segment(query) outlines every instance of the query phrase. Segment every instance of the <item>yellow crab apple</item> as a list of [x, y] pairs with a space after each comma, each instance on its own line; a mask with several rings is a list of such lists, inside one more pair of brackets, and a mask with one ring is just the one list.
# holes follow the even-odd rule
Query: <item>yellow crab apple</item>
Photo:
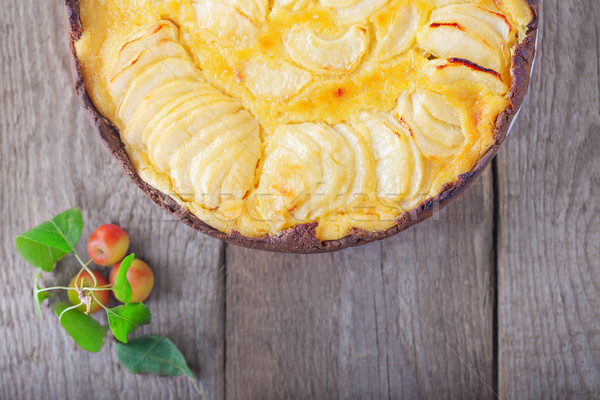
[[109, 290], [94, 291], [95, 300], [92, 296], [92, 292], [86, 288], [104, 288], [108, 287], [108, 282], [101, 274], [93, 270], [92, 273], [95, 278], [95, 284], [94, 279], [87, 271], [82, 271], [75, 276], [71, 281], [69, 285], [68, 298], [73, 305], [77, 305], [83, 303], [76, 309], [80, 311], [90, 313], [95, 313], [99, 311], [108, 303], [109, 297]]
[[[136, 258], [132, 262], [130, 267], [127, 272], [126, 276], [132, 290], [132, 295], [131, 302], [141, 302], [147, 299], [153, 289], [154, 283], [154, 276], [152, 271], [148, 265], [141, 260]], [[111, 285], [115, 286], [118, 271], [120, 267], [121, 262], [113, 267], [110, 273], [109, 278]]]

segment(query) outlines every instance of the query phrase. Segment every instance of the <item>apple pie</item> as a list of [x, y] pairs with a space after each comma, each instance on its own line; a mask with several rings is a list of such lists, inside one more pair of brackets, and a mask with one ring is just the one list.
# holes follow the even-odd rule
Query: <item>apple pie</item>
[[294, 252], [322, 252], [353, 246], [390, 236], [426, 218], [457, 195], [481, 172], [498, 150], [525, 95], [534, 58], [538, 8], [535, 0], [66, 0], [76, 88], [98, 132], [131, 177], [158, 204], [198, 230], [233, 243], [270, 250]]

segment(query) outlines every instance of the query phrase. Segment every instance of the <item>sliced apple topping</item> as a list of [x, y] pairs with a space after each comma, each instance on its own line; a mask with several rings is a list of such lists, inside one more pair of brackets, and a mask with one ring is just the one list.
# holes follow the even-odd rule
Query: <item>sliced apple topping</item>
[[342, 154], [341, 160], [345, 162], [350, 159], [355, 169], [353, 182], [349, 189], [347, 196], [344, 196], [347, 205], [351, 206], [376, 190], [375, 173], [375, 167], [373, 163], [373, 156], [371, 150], [371, 146], [372, 138], [364, 131], [346, 123], [339, 123], [332, 126], [335, 131], [342, 136], [349, 145], [352, 151], [348, 153]]
[[[157, 171], [168, 174], [171, 178], [174, 189], [183, 200], [192, 200], [207, 208], [216, 208], [224, 198], [241, 200], [253, 186], [254, 173], [260, 154], [260, 139], [258, 122], [236, 101], [211, 86], [205, 81], [189, 56], [179, 44], [168, 39], [159, 39], [145, 36], [162, 35], [161, 31], [147, 27], [139, 27], [133, 37], [149, 46], [137, 46], [138, 56], [133, 50], [131, 38], [126, 38], [115, 58], [113, 66], [122, 65], [123, 71], [114, 66], [115, 73], [109, 81], [108, 89], [117, 107], [117, 114], [125, 126], [123, 130], [123, 139], [131, 146], [147, 151], [149, 161]], [[165, 40], [173, 50], [179, 46], [179, 51], [164, 51]], [[123, 61], [121, 57], [139, 61], [134, 63]], [[154, 58], [145, 58], [144, 54], [152, 54]], [[131, 67], [136, 69], [129, 79]]]
[[266, 15], [268, 11], [268, 0], [192, 0], [192, 4], [196, 12], [196, 19], [199, 27], [214, 35], [218, 35], [219, 39], [248, 41], [255, 37], [260, 27], [264, 24]]
[[[166, 58], [145, 69], [136, 76], [129, 86], [118, 104], [117, 113], [118, 117], [123, 121], [130, 121], [135, 112], [143, 99], [158, 87], [173, 80], [183, 80], [197, 78], [198, 72], [195, 66], [188, 60], [180, 58]], [[117, 98], [113, 94], [113, 98]]]
[[293, 61], [305, 68], [315, 72], [329, 74], [343, 74], [352, 72], [359, 64], [368, 47], [369, 37], [366, 25], [354, 25], [338, 38], [327, 38], [319, 36], [312, 29], [297, 26], [291, 30], [284, 43], [287, 51]]
[[148, 67], [168, 58], [186, 58], [187, 54], [182, 46], [164, 36], [171, 36], [172, 30], [169, 25], [161, 24], [152, 24], [151, 28], [147, 27], [143, 30], [150, 30], [152, 27], [158, 29], [151, 36], [158, 36], [154, 38], [139, 37], [134, 40], [126, 39], [125, 44], [121, 46], [114, 61], [109, 70], [108, 78], [110, 85], [111, 95], [114, 97], [121, 97], [137, 76]]
[[[413, 3], [408, 3], [393, 11], [395, 15], [393, 19], [388, 18], [389, 10], [385, 9], [382, 13], [375, 15], [375, 28], [378, 39], [377, 55], [380, 60], [385, 61], [401, 54], [409, 50], [414, 43], [417, 31], [422, 24], [422, 13]], [[377, 17], [381, 14], [381, 18]]]
[[428, 52], [437, 57], [444, 58], [460, 58], [474, 62], [484, 68], [503, 73], [510, 61], [509, 47], [514, 35], [512, 27], [504, 15], [488, 10], [473, 4], [452, 4], [432, 11], [430, 22], [417, 35], [418, 44]]
[[[113, 54], [79, 44], [94, 59], [90, 68], [106, 65], [108, 73], [93, 94], [111, 114], [139, 175], [209, 222], [238, 213], [239, 219], [214, 224], [226, 233], [235, 230], [244, 235], [276, 234], [300, 222], [318, 222], [317, 235], [322, 240], [338, 239], [354, 228], [381, 231], [390, 227], [398, 215], [440, 192], [439, 188], [475, 163], [486, 145], [493, 143], [494, 118], [505, 108], [511, 78], [509, 67], [518, 35], [526, 28], [511, 10], [509, 17], [498, 11], [516, 7], [511, 0], [191, 0], [182, 9], [175, 0], [155, 12], [143, 5], [144, 17], [160, 14], [184, 24], [181, 32], [175, 22], [161, 21], [136, 27], [125, 33], [117, 23], [103, 49], [115, 49]], [[116, 47], [112, 37], [123, 35]]]
[[410, 95], [405, 95], [400, 98], [398, 104], [398, 120], [400, 124], [407, 128], [421, 152], [432, 161], [439, 162], [452, 156], [464, 142], [465, 138], [460, 119], [453, 107], [439, 94], [420, 89]]
[[174, 80], [157, 88], [145, 97], [126, 127], [123, 131], [123, 136], [126, 141], [138, 148], [143, 148], [145, 141], [142, 137], [145, 130], [151, 125], [151, 121], [163, 110], [170, 104], [177, 101], [180, 97], [194, 90], [200, 85], [197, 81], [191, 80], [184, 81]]
[[339, 124], [334, 126], [318, 123], [302, 123], [304, 124], [280, 126], [270, 138], [258, 188], [259, 206], [262, 216], [266, 219], [289, 212], [298, 221], [307, 220], [351, 204], [356, 195], [365, 195], [372, 192], [374, 178], [371, 157], [369, 153], [369, 141], [348, 124]]
[[147, 50], [164, 43], [173, 42], [177, 40], [177, 28], [169, 21], [159, 21], [159, 22], [146, 25], [127, 36], [122, 41], [122, 43], [117, 52], [116, 58], [109, 71], [109, 80], [112, 80], [124, 70], [128, 67], [136, 63], [143, 64], [138, 62], [141, 55], [147, 51], [150, 54], [154, 53]]
[[[159, 171], [168, 171], [170, 159], [176, 150], [188, 139], [202, 133], [212, 124], [217, 122], [226, 115], [236, 113], [241, 110], [241, 106], [220, 92], [203, 90], [189, 93], [183, 97], [183, 101], [152, 127], [152, 131], [148, 134], [147, 145], [150, 159]], [[227, 127], [222, 125], [223, 131]]]
[[273, 10], [275, 10], [279, 8], [286, 8], [294, 11], [298, 11], [303, 9], [307, 7], [310, 1], [311, 0], [274, 0], [273, 5]]
[[432, 18], [440, 19], [445, 17], [448, 18], [452, 18], [452, 16], [461, 15], [470, 16], [493, 30], [507, 43], [515, 38], [516, 32], [506, 16], [498, 12], [486, 9], [478, 5], [468, 4], [455, 4], [437, 10], [432, 14]]
[[435, 82], [447, 84], [465, 80], [483, 84], [487, 86], [493, 92], [497, 94], [505, 94], [509, 89], [498, 72], [484, 68], [468, 60], [455, 58], [444, 60], [436, 60], [430, 71], [431, 80]]
[[380, 112], [366, 111], [360, 114], [360, 122], [368, 131], [371, 137], [372, 151], [376, 167], [377, 193], [379, 198], [406, 202], [423, 195], [427, 185], [426, 175], [428, 171], [426, 160], [413, 141], [407, 128], [403, 126], [389, 115]]
[[[214, 208], [223, 201], [242, 199], [254, 184], [254, 175], [260, 155], [260, 143], [258, 122], [246, 111], [240, 111], [236, 115], [242, 119], [239, 125], [230, 127], [224, 124], [222, 119], [218, 123], [224, 128], [215, 140], [196, 154], [188, 168], [195, 195], [196, 202], [208, 208]], [[203, 139], [196, 139], [196, 144]]]
[[437, 7], [443, 6], [451, 4], [464, 3], [469, 3], [473, 1], [471, 0], [432, 0], [434, 6]]
[[283, 60], [275, 61], [269, 58], [260, 56], [243, 65], [241, 78], [248, 89], [256, 96], [271, 99], [276, 99], [285, 100], [296, 94], [312, 81], [312, 76], [309, 72], [297, 67], [290, 63]]
[[331, 8], [335, 11], [336, 17], [340, 25], [345, 25], [354, 24], [358, 22], [366, 22], [370, 16], [383, 7], [390, 1], [388, 0], [319, 0], [323, 6]]
[[[207, 208], [214, 208], [225, 198], [241, 199], [253, 185], [252, 179], [260, 153], [260, 143], [258, 123], [247, 111], [243, 110], [235, 113], [226, 114], [205, 125], [193, 135], [185, 135], [186, 125], [175, 130], [163, 140], [173, 140], [177, 142], [170, 148], [176, 148], [169, 160], [169, 171], [173, 184], [174, 190], [186, 200], [192, 200]], [[246, 171], [240, 175], [229, 176], [230, 171]], [[226, 163], [226, 168], [217, 162], [220, 156]], [[214, 168], [220, 169], [215, 172]]]
[[[142, 132], [141, 140], [145, 147], [150, 141], [152, 136], [159, 125], [163, 125], [169, 121], [168, 117], [172, 116], [175, 111], [181, 109], [181, 107], [190, 107], [186, 103], [193, 97], [199, 96], [199, 93], [206, 91], [207, 87], [205, 84], [190, 85], [194, 80], [190, 80], [181, 82], [185, 87], [181, 93], [165, 104], [153, 117]], [[156, 89], [154, 93], [167, 89], [172, 84], [167, 84]], [[132, 120], [128, 126], [133, 124], [135, 120]], [[178, 90], [172, 87], [172, 89], [175, 93]], [[147, 100], [153, 101], [152, 96]], [[174, 82], [175, 86], [179, 82]]]
[[411, 205], [427, 191], [429, 163], [413, 141], [408, 130], [388, 114], [372, 111], [361, 112], [356, 123], [339, 123], [331, 126], [321, 123], [308, 123], [280, 126], [268, 140], [266, 155], [258, 188], [259, 208], [263, 217], [267, 219], [289, 213], [299, 222], [332, 212], [350, 212], [367, 197], [374, 196], [391, 201], [399, 201], [401, 205]]
[[321, 158], [321, 150], [318, 144], [305, 135], [299, 127], [286, 125], [278, 128], [273, 135], [268, 138], [265, 158], [257, 192], [259, 211], [263, 219], [271, 221], [278, 216], [282, 216], [287, 212], [292, 212], [299, 206], [310, 200], [311, 196], [317, 193], [318, 187], [323, 178], [324, 168]]

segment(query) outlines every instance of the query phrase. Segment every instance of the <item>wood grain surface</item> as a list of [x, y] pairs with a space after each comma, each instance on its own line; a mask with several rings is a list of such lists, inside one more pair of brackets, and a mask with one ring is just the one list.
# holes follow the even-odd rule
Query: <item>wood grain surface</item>
[[596, 1], [543, 1], [543, 15], [538, 57], [530, 94], [513, 133], [498, 156], [499, 239], [498, 245], [499, 303], [499, 390], [507, 398], [523, 399], [528, 398], [600, 398], [600, 159], [598, 152], [600, 145], [600, 58], [599, 35], [600, 3]]
[[[0, 399], [194, 399], [194, 391], [186, 379], [131, 375], [119, 368], [111, 341], [98, 355], [80, 351], [62, 331], [48, 304], [43, 307], [45, 319], [36, 318], [31, 298], [32, 271], [14, 251], [13, 237], [64, 209], [80, 205], [85, 217], [84, 239], [99, 223], [121, 223], [131, 234], [133, 251], [154, 268], [157, 285], [148, 302], [154, 321], [140, 333], [164, 333], [181, 348], [208, 399], [464, 399], [597, 398], [600, 394], [600, 216], [599, 211], [600, 157], [599, 2], [592, 0], [544, 1], [539, 55], [529, 98], [496, 163], [465, 194], [431, 220], [383, 242], [327, 255], [304, 256], [266, 253], [230, 246], [196, 233], [157, 208], [124, 175], [91, 129], [72, 90], [61, 0], [5, 1], [0, 9], [0, 209], [3, 222], [0, 235]], [[58, 274], [43, 274], [44, 284], [65, 283], [77, 268], [68, 258], [57, 267]]]
[[[148, 303], [153, 315], [153, 323], [143, 329], [143, 333], [164, 333], [181, 348], [210, 398], [223, 398], [224, 388], [223, 360], [224, 318], [223, 244], [189, 229], [160, 210], [123, 174], [88, 123], [72, 88], [65, 32], [63, 3], [59, 1], [36, 1], [35, 6], [29, 2], [11, 1], [7, 7], [0, 7], [0, 56], [0, 86], [2, 94], [0, 101], [0, 164], [1, 176], [0, 206], [3, 223], [1, 230], [0, 307], [0, 399], [42, 399], [191, 398], [194, 392], [185, 378], [172, 379], [129, 375], [117, 365], [114, 345], [107, 340], [107, 346], [98, 354], [91, 354], [77, 349], [73, 340], [65, 335], [49, 306], [44, 307], [45, 320], [35, 316], [31, 295], [33, 269], [21, 260], [14, 248], [13, 237], [59, 212], [77, 205], [83, 210], [85, 225], [79, 249], [85, 254], [85, 239], [99, 223], [120, 223], [131, 235], [131, 250], [152, 265], [156, 278], [156, 286]], [[74, 261], [67, 259], [57, 267], [58, 276], [43, 275], [45, 284], [54, 282], [67, 283], [77, 270]]]
[[489, 171], [451, 207], [442, 211], [438, 217], [386, 241], [327, 255], [275, 255], [227, 246], [228, 276], [226, 290], [226, 378], [228, 399], [280, 399], [287, 398], [366, 399], [461, 398], [467, 392], [480, 399], [492, 398], [493, 340], [492, 328], [493, 294], [492, 282], [493, 258], [491, 176]]

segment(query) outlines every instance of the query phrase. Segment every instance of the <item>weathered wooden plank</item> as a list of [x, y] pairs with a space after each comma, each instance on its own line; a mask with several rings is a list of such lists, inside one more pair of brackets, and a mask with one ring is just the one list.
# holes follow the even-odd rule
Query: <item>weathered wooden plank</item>
[[[153, 267], [156, 277], [156, 287], [148, 304], [153, 313], [153, 322], [144, 332], [165, 333], [182, 349], [210, 399], [223, 399], [223, 285], [222, 281], [223, 245], [171, 220], [134, 186], [111, 158], [89, 125], [72, 90], [62, 4], [54, 1], [25, 2], [12, 0], [0, 7], [0, 90], [0, 183], [0, 208], [3, 221], [0, 231], [0, 257], [4, 265], [0, 269], [0, 377], [0, 399], [58, 398], [193, 398], [193, 389], [184, 378], [172, 379], [130, 375], [119, 368], [111, 342], [98, 354], [89, 354], [76, 348], [72, 340], [64, 334], [48, 306], [44, 307], [45, 321], [35, 316], [31, 294], [33, 269], [25, 264], [14, 250], [12, 237], [58, 212], [76, 205], [82, 208], [86, 223], [82, 245], [95, 226], [107, 222], [119, 223], [130, 232], [133, 250]], [[65, 284], [76, 270], [74, 262], [59, 264], [58, 280]], [[46, 274], [45, 283], [54, 281]]]
[[228, 399], [339, 398], [379, 399], [456, 398], [494, 398], [487, 385], [492, 386], [493, 354], [492, 316], [493, 312], [493, 239], [492, 235], [493, 203], [490, 171], [438, 217], [384, 242], [328, 255], [305, 256], [275, 255], [227, 246], [226, 321], [226, 391]]
[[600, 146], [599, 29], [600, 4], [596, 1], [574, 0], [569, 2], [553, 0], [544, 2], [539, 52], [531, 91], [515, 130], [500, 153], [498, 165], [499, 179], [499, 387], [502, 398], [510, 399], [537, 398], [597, 398], [600, 394], [600, 248], [600, 188], [600, 161], [597, 150]]

